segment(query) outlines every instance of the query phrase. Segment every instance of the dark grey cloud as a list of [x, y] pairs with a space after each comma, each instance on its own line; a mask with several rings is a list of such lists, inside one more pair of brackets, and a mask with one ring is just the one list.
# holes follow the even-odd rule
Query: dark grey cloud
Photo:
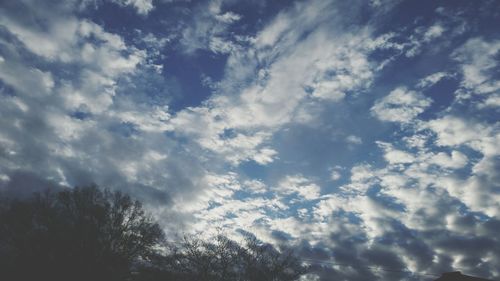
[[61, 186], [55, 182], [49, 180], [41, 177], [34, 173], [25, 171], [18, 170], [10, 174], [9, 173], [10, 180], [6, 183], [2, 183], [0, 186], [0, 197], [7, 198], [16, 199], [21, 200], [30, 198], [36, 193], [52, 192], [60, 190], [66, 187]]

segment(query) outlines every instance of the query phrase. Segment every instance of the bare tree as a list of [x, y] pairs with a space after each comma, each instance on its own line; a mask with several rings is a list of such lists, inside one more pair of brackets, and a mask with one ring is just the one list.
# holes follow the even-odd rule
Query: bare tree
[[208, 241], [192, 237], [185, 237], [184, 241], [180, 247], [174, 246], [169, 255], [165, 256], [165, 269], [173, 273], [175, 280], [230, 281], [289, 281], [296, 280], [305, 272], [306, 268], [301, 264], [299, 259], [295, 256], [291, 250], [284, 250], [280, 251], [271, 245], [263, 243], [255, 238], [248, 237], [243, 244], [239, 244], [223, 235], [219, 234], [212, 238]]
[[291, 250], [279, 249], [249, 236], [241, 245], [221, 234], [206, 240], [187, 236], [180, 244], [164, 243], [163, 231], [144, 211], [140, 203], [119, 192], [102, 191], [95, 186], [70, 189], [55, 193], [48, 192], [34, 196], [31, 200], [17, 201], [0, 200], [0, 280], [43, 280], [60, 281], [64, 280], [81, 281], [95, 280], [120, 281], [287, 281], [297, 280], [306, 270]]
[[140, 203], [131, 199], [128, 195], [118, 192], [102, 191], [95, 186], [62, 191], [55, 194], [49, 192], [37, 195], [29, 201], [12, 201], [5, 203], [0, 211], [0, 271], [11, 276], [12, 280], [125, 280], [130, 278], [134, 264], [147, 259], [154, 254], [154, 247], [162, 241], [163, 233], [159, 226], [144, 212]]

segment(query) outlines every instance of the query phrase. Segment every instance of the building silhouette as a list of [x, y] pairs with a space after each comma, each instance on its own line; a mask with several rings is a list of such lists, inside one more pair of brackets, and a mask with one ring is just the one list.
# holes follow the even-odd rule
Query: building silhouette
[[469, 276], [468, 275], [464, 275], [459, 271], [455, 271], [457, 272], [453, 272], [443, 273], [442, 276], [435, 280], [436, 281], [493, 281], [491, 280], [475, 277]]

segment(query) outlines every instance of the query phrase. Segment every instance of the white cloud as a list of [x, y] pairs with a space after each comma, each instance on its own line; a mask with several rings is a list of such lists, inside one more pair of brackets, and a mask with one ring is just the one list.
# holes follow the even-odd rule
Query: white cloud
[[312, 89], [312, 95], [317, 98], [335, 101], [341, 100], [351, 91], [362, 90], [367, 88], [371, 82], [373, 74], [372, 67], [366, 55], [367, 51], [362, 49], [365, 45], [361, 42], [362, 38], [360, 37], [347, 38], [344, 44], [333, 45], [338, 47], [338, 49], [334, 47], [329, 51], [327, 51], [330, 55], [314, 64], [312, 70], [315, 72], [312, 83], [310, 85]]
[[123, 6], [132, 6], [136, 9], [138, 13], [142, 15], [146, 15], [154, 9], [153, 0], [111, 0], [114, 2]]
[[478, 175], [474, 175], [465, 180], [449, 179], [438, 184], [440, 186], [448, 191], [450, 195], [456, 197], [473, 211], [482, 212], [487, 215], [492, 217], [496, 217], [500, 215], [500, 197], [494, 190], [498, 189], [498, 184], [496, 183], [487, 182]]
[[424, 42], [425, 41], [430, 41], [436, 38], [441, 36], [445, 31], [445, 29], [441, 24], [437, 23], [427, 29], [423, 35]]
[[329, 195], [324, 198], [323, 198], [319, 201], [318, 202], [314, 208], [314, 214], [319, 221], [328, 219], [332, 214], [332, 212], [340, 210], [345, 204], [346, 202], [342, 198], [335, 196]]
[[451, 76], [449, 73], [443, 72], [436, 72], [418, 81], [417, 87], [422, 88], [426, 88], [430, 87], [434, 85], [440, 81], [445, 78], [449, 78]]
[[256, 162], [263, 165], [273, 162], [274, 158], [274, 157], [277, 153], [278, 152], [274, 150], [269, 148], [263, 148], [258, 151], [258, 152], [253, 158]]
[[[11, 61], [6, 61], [0, 65], [0, 78], [5, 83], [11, 86], [24, 95], [36, 97], [49, 96], [54, 88], [54, 79], [52, 73], [48, 71], [43, 71], [39, 69], [18, 64]], [[18, 76], [22, 73], [26, 77], [21, 80]]]
[[[1, 23], [5, 24], [8, 30], [17, 36], [24, 44], [28, 50], [50, 61], [59, 61], [63, 63], [80, 63], [88, 66], [81, 71], [82, 75], [81, 79], [85, 81], [81, 83], [87, 89], [83, 91], [89, 91], [93, 86], [97, 93], [105, 88], [104, 92], [113, 95], [113, 78], [119, 75], [132, 72], [135, 68], [144, 58], [145, 54], [133, 48], [127, 49], [123, 41], [119, 36], [104, 31], [101, 26], [86, 20], [79, 20], [73, 17], [68, 17], [63, 19], [57, 18], [48, 21], [48, 30], [43, 32], [20, 24], [6, 17]], [[33, 68], [31, 78], [22, 83], [18, 86], [33, 89], [46, 89], [49, 93], [54, 86], [54, 80], [50, 73], [43, 72]], [[17, 78], [9, 79], [9, 73], [21, 71], [22, 65], [10, 65], [8, 70], [2, 71], [2, 78], [11, 85], [15, 86]], [[77, 100], [84, 100], [75, 88], [72, 97], [68, 97], [68, 103], [78, 107]], [[95, 103], [87, 99], [90, 108], [101, 108], [109, 103], [98, 97], [97, 103], [104, 101], [104, 105], [90, 106]], [[79, 44], [88, 40], [93, 37], [103, 41], [99, 44], [87, 42], [80, 49]], [[26, 83], [38, 76], [42, 85], [38, 87]], [[126, 50], [129, 55], [121, 55]], [[25, 93], [29, 89], [19, 89]]]
[[261, 181], [253, 179], [254, 180], [248, 180], [244, 181], [244, 187], [250, 190], [255, 193], [263, 193], [267, 191], [268, 190], [265, 184]]
[[[28, 24], [26, 19], [13, 17], [9, 11], [1, 10], [0, 23], [5, 32], [0, 37], [5, 48], [4, 59], [0, 66], [0, 77], [2, 84], [13, 92], [13, 96], [0, 103], [0, 110], [9, 121], [1, 121], [0, 144], [2, 156], [0, 169], [10, 174], [29, 173], [33, 177], [68, 185], [85, 185], [94, 182], [107, 187], [118, 188], [131, 193], [151, 205], [165, 204], [175, 194], [182, 194], [186, 199], [202, 174], [198, 159], [188, 155], [180, 156], [181, 152], [171, 149], [172, 143], [162, 133], [172, 126], [167, 124], [170, 116], [163, 104], [134, 103], [131, 97], [117, 91], [120, 81], [126, 80], [148, 66], [144, 65], [149, 53], [128, 45], [121, 36], [107, 31], [101, 26], [91, 21], [74, 17], [73, 4], [61, 3], [50, 7], [50, 14], [40, 7], [44, 2], [23, 2], [26, 13], [37, 19], [36, 23]], [[185, 172], [185, 167], [189, 167], [189, 178]], [[133, 97], [145, 94], [138, 92]]]
[[495, 108], [496, 107], [500, 107], [500, 94], [494, 93], [495, 94], [490, 94], [485, 100], [478, 105], [478, 108], [481, 109], [491, 107]]
[[153, 108], [147, 110], [150, 111], [146, 113], [138, 111], [126, 111], [112, 112], [111, 115], [118, 118], [120, 120], [125, 123], [130, 123], [138, 126], [138, 128], [144, 131], [149, 132], [162, 132], [173, 129], [172, 127], [168, 122], [170, 119], [170, 115], [168, 112], [168, 108], [153, 107]]
[[[345, 95], [359, 93], [371, 85], [375, 66], [367, 59], [370, 53], [380, 48], [387, 48], [387, 36], [372, 38], [368, 29], [355, 33], [340, 34], [332, 33], [330, 28], [316, 28], [316, 23], [322, 19], [327, 20], [329, 14], [337, 12], [323, 9], [331, 4], [319, 1], [318, 5], [299, 4], [282, 13], [258, 34], [249, 49], [238, 48], [232, 51], [228, 58], [225, 77], [218, 83], [216, 91], [202, 106], [185, 109], [172, 117], [173, 131], [188, 136], [202, 147], [222, 156], [233, 165], [237, 165], [243, 161], [253, 160], [261, 164], [267, 164], [276, 159], [276, 152], [269, 144], [274, 133], [290, 122], [305, 122], [313, 120], [315, 107], [306, 101], [312, 98], [316, 100], [340, 101]], [[224, 135], [226, 131], [233, 131], [231, 138]], [[308, 32], [307, 41], [299, 35]], [[220, 9], [214, 9], [214, 13], [219, 13]], [[357, 143], [359, 140], [349, 139]]]
[[374, 106], [371, 109], [372, 113], [379, 119], [383, 121], [406, 123], [410, 122], [432, 104], [430, 99], [417, 92], [409, 90], [403, 87], [398, 87], [392, 91], [385, 97], [375, 102]]
[[454, 59], [461, 63], [461, 68], [463, 77], [462, 84], [467, 94], [462, 93], [461, 98], [466, 98], [471, 94], [486, 94], [495, 92], [500, 89], [500, 81], [494, 77], [495, 70], [498, 70], [499, 65], [495, 57], [500, 51], [500, 41], [496, 40], [488, 41], [482, 38], [473, 38], [468, 40], [465, 44], [456, 50], [452, 55]]
[[261, 48], [265, 48], [266, 47], [275, 45], [279, 37], [292, 25], [290, 17], [283, 13], [281, 13], [273, 19], [272, 23], [270, 24], [258, 34], [256, 41], [257, 46]]
[[191, 21], [182, 31], [180, 43], [182, 44], [183, 52], [188, 54], [192, 54], [201, 49], [209, 50], [218, 54], [228, 54], [239, 49], [238, 36], [228, 31], [229, 27], [241, 19], [242, 16], [231, 11], [223, 11], [223, 1], [217, 0], [197, 4], [192, 11], [193, 15]]
[[221, 21], [225, 23], [233, 23], [240, 20], [243, 17], [240, 15], [230, 11], [223, 14], [218, 14], [215, 16], [217, 20]]
[[441, 152], [435, 155], [431, 158], [431, 163], [447, 168], [453, 168], [455, 169], [464, 167], [468, 162], [468, 160], [467, 156], [462, 153], [458, 151], [453, 151], [452, 150], [451, 155]]
[[394, 148], [391, 144], [382, 142], [377, 142], [377, 143], [384, 151], [384, 157], [389, 164], [411, 163], [415, 162], [415, 157], [411, 154], [407, 152], [400, 150]]
[[296, 175], [294, 176], [287, 176], [282, 180], [280, 181], [276, 190], [278, 193], [289, 194], [296, 194], [300, 197], [306, 200], [310, 200], [319, 199], [320, 195], [321, 188], [317, 185], [306, 178], [300, 175]]
[[350, 135], [346, 138], [346, 142], [350, 143], [348, 144], [359, 145], [363, 143], [361, 138], [358, 136]]
[[408, 147], [411, 148], [420, 148], [420, 149], [424, 148], [429, 140], [429, 136], [425, 134], [412, 134], [414, 135], [406, 136], [403, 139]]
[[497, 126], [488, 126], [484, 124], [467, 121], [460, 118], [448, 115], [442, 118], [430, 121], [424, 125], [424, 128], [428, 128], [435, 132], [437, 136], [436, 142], [438, 145], [455, 147], [454, 146], [466, 145], [482, 153], [486, 156], [498, 155], [497, 142], [500, 137], [494, 128]]
[[366, 192], [373, 182], [377, 180], [374, 174], [371, 166], [367, 164], [359, 164], [352, 167], [350, 173], [351, 171], [350, 183], [341, 187], [342, 190], [348, 192], [348, 193], [353, 192], [357, 194]]
[[[483, 154], [478, 162], [473, 162], [472, 173], [466, 179], [454, 178], [450, 178], [439, 181], [438, 185], [445, 189], [451, 195], [457, 198], [466, 205], [473, 210], [485, 213], [490, 216], [497, 216], [499, 208], [497, 194], [492, 191], [498, 188], [495, 168], [498, 163], [498, 159], [499, 152], [497, 147], [500, 140], [500, 136], [497, 129], [498, 125], [488, 125], [452, 116], [446, 116], [442, 118], [431, 121], [425, 126], [436, 133], [436, 143], [441, 146], [454, 147], [466, 146]], [[453, 151], [451, 157], [447, 155], [440, 153], [432, 157], [430, 161], [443, 167], [456, 168], [461, 168], [468, 162], [466, 156], [461, 153]]]
[[323, 58], [317, 58], [311, 68], [313, 75], [312, 80], [306, 84], [311, 88], [313, 97], [333, 101], [339, 101], [349, 94], [362, 92], [370, 87], [376, 72], [385, 66], [385, 62], [375, 65], [369, 58], [369, 54], [375, 50], [388, 49], [393, 49], [396, 47], [389, 41], [392, 39], [391, 34], [385, 34], [378, 37], [371, 37], [369, 30], [360, 30], [355, 36], [347, 35], [336, 39], [334, 45], [327, 42], [316, 42], [316, 48], [321, 45], [321, 49], [316, 51], [325, 53]]
[[333, 170], [330, 174], [330, 176], [331, 180], [335, 181], [340, 179], [342, 175], [341, 174], [339, 171]]
[[76, 35], [78, 31], [78, 22], [75, 18], [61, 19], [57, 21], [50, 21], [48, 30], [44, 31], [36, 28], [33, 29], [5, 15], [0, 21], [0, 24], [7, 26], [9, 31], [13, 33], [25, 46], [28, 49], [35, 54], [42, 56], [48, 59], [58, 59], [64, 61], [71, 60], [71, 53], [68, 52], [77, 39]]

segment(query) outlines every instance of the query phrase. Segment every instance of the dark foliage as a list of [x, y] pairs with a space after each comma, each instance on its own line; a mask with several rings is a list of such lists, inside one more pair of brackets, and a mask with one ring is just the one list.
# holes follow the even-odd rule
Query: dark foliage
[[[278, 251], [272, 245], [263, 243], [249, 236], [244, 243], [239, 244], [223, 235], [218, 235], [207, 241], [192, 237], [185, 237], [184, 241], [180, 246], [172, 245], [168, 254], [158, 258], [154, 267], [160, 269], [155, 273], [163, 277], [163, 280], [196, 281], [200, 280], [207, 281], [288, 281], [297, 280], [306, 270], [291, 250]], [[147, 267], [145, 271], [154, 277], [151, 267]]]
[[4, 280], [125, 280], [130, 278], [132, 265], [141, 260], [147, 260], [153, 253], [153, 247], [161, 242], [163, 234], [159, 226], [146, 215], [138, 201], [134, 201], [128, 196], [118, 192], [100, 191], [96, 186], [63, 191], [56, 194], [46, 193], [36, 195], [32, 200], [4, 202], [0, 212], [0, 268], [3, 275], [10, 277]]
[[165, 243], [162, 230], [144, 211], [140, 203], [119, 192], [101, 191], [96, 186], [82, 188], [77, 188], [56, 193], [46, 192], [24, 201], [0, 200], [0, 280], [26, 280], [121, 281], [129, 280], [140, 281], [230, 281], [288, 281], [297, 280], [305, 271], [299, 260], [289, 251], [279, 251], [270, 245], [262, 243], [253, 238], [248, 238], [245, 243], [239, 244], [222, 235], [215, 236], [210, 242], [195, 238], [185, 238], [183, 243], [177, 245]]

